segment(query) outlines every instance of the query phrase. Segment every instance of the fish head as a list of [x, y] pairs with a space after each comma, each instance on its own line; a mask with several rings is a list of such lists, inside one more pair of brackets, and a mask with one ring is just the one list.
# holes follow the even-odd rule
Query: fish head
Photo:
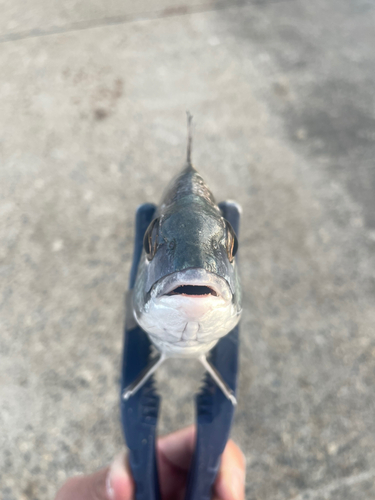
[[222, 217], [219, 210], [209, 209], [193, 205], [183, 204], [183, 205], [154, 219], [149, 226], [144, 237], [144, 250], [149, 263], [146, 288], [150, 289], [160, 279], [172, 273], [181, 272], [188, 269], [202, 269], [225, 279], [234, 294], [235, 289], [234, 268], [234, 260], [238, 247], [237, 237], [229, 222]]
[[197, 201], [186, 200], [155, 218], [148, 227], [144, 237], [144, 250], [140, 269], [136, 281], [134, 299], [134, 311], [136, 319], [160, 350], [170, 355], [195, 356], [208, 351], [224, 335], [228, 333], [238, 322], [241, 310], [240, 299], [240, 290], [235, 257], [238, 247], [237, 237], [230, 223], [223, 218], [219, 209]]

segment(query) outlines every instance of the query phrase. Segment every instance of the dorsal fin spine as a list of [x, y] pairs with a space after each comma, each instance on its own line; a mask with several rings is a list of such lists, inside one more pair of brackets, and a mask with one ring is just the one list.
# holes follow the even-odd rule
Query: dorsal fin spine
[[191, 157], [192, 149], [192, 121], [193, 117], [189, 111], [187, 111], [187, 126], [188, 130], [187, 151], [187, 156], [186, 161], [188, 167], [189, 165], [192, 169]]

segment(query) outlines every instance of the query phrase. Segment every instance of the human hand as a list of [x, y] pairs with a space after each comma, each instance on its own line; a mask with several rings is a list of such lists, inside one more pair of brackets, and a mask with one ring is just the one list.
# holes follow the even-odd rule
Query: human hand
[[[129, 466], [125, 454], [121, 453], [110, 466], [88, 476], [79, 476], [68, 480], [58, 492], [55, 500], [132, 500], [134, 496], [134, 485]], [[191, 426], [157, 439], [157, 454], [161, 493], [163, 500], [183, 500], [185, 490], [187, 473], [189, 469], [195, 445], [195, 428]], [[233, 441], [229, 440], [222, 456], [220, 468], [213, 490], [213, 500], [244, 500], [245, 472], [245, 459], [240, 449]]]

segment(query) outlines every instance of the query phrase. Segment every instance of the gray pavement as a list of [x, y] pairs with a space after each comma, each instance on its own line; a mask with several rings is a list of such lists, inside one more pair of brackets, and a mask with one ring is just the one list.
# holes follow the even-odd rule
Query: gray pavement
[[[374, 419], [375, 321], [375, 84], [375, 3], [363, 0], [302, 1], [294, 0], [232, 3], [160, 1], [128, 2], [73, 1], [61, 4], [35, 0], [3, 2], [0, 29], [0, 499], [4, 500], [52, 500], [58, 487], [72, 474], [91, 471], [107, 463], [122, 446], [118, 407], [118, 388], [125, 294], [132, 249], [134, 210], [143, 201], [158, 201], [163, 188], [184, 162], [187, 108], [195, 115], [194, 162], [218, 199], [237, 199], [244, 209], [241, 236], [241, 272], [245, 296], [241, 335], [241, 368], [239, 402], [233, 433], [247, 455], [247, 500], [368, 500], [375, 497], [375, 423]], [[203, 374], [195, 362], [168, 362], [158, 374], [159, 390], [163, 397], [160, 433], [176, 429], [193, 421], [193, 395]]]

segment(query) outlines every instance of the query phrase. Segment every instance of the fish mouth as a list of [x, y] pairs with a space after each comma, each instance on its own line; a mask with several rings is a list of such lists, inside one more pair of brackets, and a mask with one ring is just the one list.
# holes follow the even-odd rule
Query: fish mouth
[[165, 294], [169, 296], [176, 295], [189, 296], [198, 297], [202, 297], [210, 295], [217, 297], [218, 293], [211, 287], [207, 286], [195, 285], [180, 285], [167, 294]]
[[188, 297], [193, 299], [216, 298], [221, 298], [227, 301], [231, 300], [232, 296], [228, 282], [223, 278], [215, 274], [202, 269], [194, 268], [176, 272], [166, 276], [158, 281], [152, 288], [151, 293], [155, 298], [159, 298], [163, 296], [177, 296]]

